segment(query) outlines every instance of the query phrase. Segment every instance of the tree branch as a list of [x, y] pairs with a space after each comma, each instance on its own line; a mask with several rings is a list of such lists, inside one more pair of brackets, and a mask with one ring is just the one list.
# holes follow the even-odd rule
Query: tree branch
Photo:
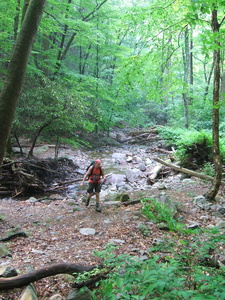
[[72, 275], [75, 273], [81, 273], [85, 272], [90, 271], [97, 267], [96, 265], [94, 266], [87, 266], [87, 267], [70, 263], [58, 263], [60, 264], [55, 264], [36, 270], [33, 271], [26, 274], [19, 275], [15, 277], [7, 278], [0, 278], [0, 290], [5, 290], [22, 287], [31, 283], [39, 280], [43, 278], [59, 274], [68, 274]]

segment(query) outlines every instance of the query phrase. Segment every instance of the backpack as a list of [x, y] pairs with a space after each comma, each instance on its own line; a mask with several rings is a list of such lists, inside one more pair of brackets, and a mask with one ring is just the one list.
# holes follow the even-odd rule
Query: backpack
[[[90, 173], [88, 177], [88, 180], [92, 174], [94, 169], [94, 165], [95, 161], [94, 160], [92, 161], [91, 162], [86, 169], [86, 173], [91, 166], [92, 166], [91, 172]], [[102, 175], [102, 169], [100, 166], [100, 175]]]

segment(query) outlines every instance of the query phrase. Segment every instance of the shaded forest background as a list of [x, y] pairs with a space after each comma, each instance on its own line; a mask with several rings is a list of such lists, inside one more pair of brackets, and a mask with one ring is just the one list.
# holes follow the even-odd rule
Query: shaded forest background
[[[76, 1], [68, 0], [57, 1], [49, 0], [46, 4], [40, 26], [29, 61], [26, 78], [17, 108], [11, 134], [18, 142], [22, 136], [34, 141], [38, 136], [56, 143], [67, 140], [72, 143], [79, 143], [79, 133], [85, 131], [108, 131], [114, 126], [126, 125], [140, 128], [155, 125], [165, 125], [202, 130], [210, 130], [212, 125], [213, 53], [213, 35], [210, 22], [210, 3], [202, 1], [151, 1], [151, 3], [144, 1]], [[10, 0], [10, 3], [1, 3], [1, 43], [0, 66], [1, 86], [3, 82], [13, 45], [19, 32], [25, 9], [29, 1]], [[221, 66], [223, 71], [224, 50], [221, 46]], [[222, 14], [223, 8], [223, 1], [217, 1]], [[223, 105], [220, 105], [221, 115], [224, 111]], [[221, 32], [221, 42], [223, 47], [223, 32]], [[223, 119], [219, 127], [224, 128]]]

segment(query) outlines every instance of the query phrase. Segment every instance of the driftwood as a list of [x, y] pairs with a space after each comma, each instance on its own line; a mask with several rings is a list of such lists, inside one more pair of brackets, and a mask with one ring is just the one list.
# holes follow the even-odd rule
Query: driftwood
[[130, 135], [132, 137], [127, 138], [126, 141], [126, 142], [133, 143], [143, 144], [146, 143], [151, 140], [155, 140], [159, 139], [157, 135], [158, 131], [157, 129], [153, 128], [145, 131], [139, 131], [131, 132]]
[[68, 274], [72, 275], [75, 273], [81, 273], [85, 272], [90, 271], [97, 267], [102, 267], [100, 266], [89, 266], [87, 267], [70, 263], [61, 263], [57, 264], [54, 264], [47, 267], [32, 271], [26, 274], [19, 275], [14, 277], [6, 278], [0, 278], [0, 290], [5, 290], [22, 287], [31, 283], [47, 277], [52, 276], [59, 274]]
[[[174, 164], [172, 164], [166, 161], [164, 161], [158, 158], [154, 158], [154, 160], [173, 169], [180, 172], [185, 173], [189, 175], [193, 176], [209, 181], [213, 181], [214, 179], [214, 177], [210, 176], [197, 172], [184, 168], [181, 167]], [[222, 180], [221, 185], [225, 186], [225, 181], [224, 183]]]
[[[161, 164], [156, 165], [151, 172], [151, 174], [148, 178], [149, 183], [150, 182], [154, 182], [154, 181], [157, 177], [158, 175], [161, 171], [163, 167], [164, 166], [160, 163]], [[168, 162], [168, 161], [169, 160], [165, 161]]]

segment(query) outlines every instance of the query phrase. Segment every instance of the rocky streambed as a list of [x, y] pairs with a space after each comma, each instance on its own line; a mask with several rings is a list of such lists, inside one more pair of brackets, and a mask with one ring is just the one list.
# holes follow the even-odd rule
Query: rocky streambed
[[[205, 203], [201, 197], [208, 188], [208, 183], [196, 178], [184, 178], [181, 174], [165, 168], [154, 181], [149, 183], [148, 179], [156, 165], [153, 157], [160, 154], [153, 151], [156, 145], [132, 145], [124, 144], [112, 146], [106, 145], [89, 150], [75, 150], [65, 147], [60, 148], [59, 156], [72, 160], [78, 166], [73, 170], [74, 174], [67, 174], [69, 178], [74, 176], [78, 181], [64, 185], [62, 189], [53, 190], [46, 195], [20, 198], [2, 197], [0, 204], [2, 218], [0, 229], [0, 236], [4, 237], [19, 231], [25, 232], [27, 237], [22, 236], [3, 243], [9, 251], [0, 258], [0, 268], [10, 267], [22, 273], [26, 273], [33, 269], [38, 269], [54, 263], [69, 262], [87, 266], [102, 262], [93, 252], [104, 250], [107, 243], [113, 243], [118, 246], [115, 254], [127, 253], [132, 256], [144, 259], [148, 258], [149, 248], [158, 243], [167, 243], [168, 240], [176, 242], [176, 236], [164, 228], [160, 228], [157, 224], [146, 218], [141, 211], [142, 205], [138, 203], [127, 207], [115, 199], [118, 194], [128, 194], [131, 200], [152, 197], [163, 200], [168, 199], [177, 204], [176, 218], [180, 219], [189, 228], [218, 226], [223, 231], [225, 205], [222, 190], [218, 196], [218, 201], [215, 205]], [[101, 198], [103, 208], [102, 213], [95, 212], [93, 206], [86, 207], [83, 200], [86, 196], [86, 188], [81, 188], [78, 180], [82, 177], [89, 162], [100, 157], [108, 179], [102, 187]], [[36, 294], [39, 300], [56, 299], [79, 299], [70, 295], [75, 291], [70, 287], [73, 279], [64, 275], [59, 275], [40, 280], [35, 283]], [[54, 148], [50, 144], [35, 148], [34, 154], [41, 159], [50, 157], [54, 157]], [[1, 299], [9, 300], [20, 299], [23, 289], [15, 289], [0, 292]], [[221, 253], [223, 248], [217, 250]], [[163, 252], [158, 254], [164, 256]]]

